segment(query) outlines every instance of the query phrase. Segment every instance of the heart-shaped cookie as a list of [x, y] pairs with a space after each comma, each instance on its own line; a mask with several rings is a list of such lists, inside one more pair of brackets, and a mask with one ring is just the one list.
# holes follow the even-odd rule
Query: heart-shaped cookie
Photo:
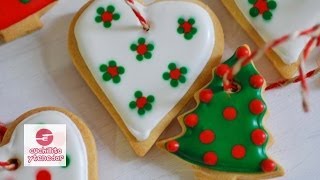
[[[230, 12], [251, 37], [260, 47], [264, 44], [289, 33], [308, 28], [320, 23], [320, 12], [318, 6], [320, 6], [320, 2], [312, 0], [299, 1], [293, 0], [221, 0], [223, 2]], [[299, 56], [309, 38], [301, 38], [276, 47], [271, 52], [267, 54], [275, 66], [284, 77], [289, 78], [297, 71], [297, 63]]]
[[181, 1], [174, 1], [160, 0], [146, 6], [138, 2], [134, 3], [149, 23], [151, 27], [149, 31], [145, 33], [131, 9], [124, 1], [112, 0], [97, 0], [88, 3], [78, 12], [71, 25], [69, 37], [69, 48], [76, 67], [102, 103], [110, 113], [124, 132], [137, 154], [142, 156], [148, 151], [165, 128], [192, 96], [194, 92], [210, 78], [210, 69], [217, 64], [221, 57], [223, 48], [223, 33], [219, 22], [211, 10], [201, 2], [193, 0]]
[[[19, 117], [19, 118], [9, 125], [0, 147], [0, 161], [6, 161], [14, 159], [18, 160], [19, 164], [16, 170], [9, 171], [4, 169], [0, 169], [0, 179], [48, 180], [54, 179], [87, 180], [93, 180], [97, 179], [96, 151], [94, 139], [90, 131], [86, 126], [79, 118], [67, 111], [62, 109], [51, 107], [43, 107], [28, 112]], [[24, 126], [29, 124], [66, 124], [66, 149], [67, 155], [65, 167], [24, 167], [24, 137]], [[37, 139], [34, 137], [26, 137], [31, 138]]]
[[42, 24], [39, 18], [48, 11], [58, 0], [13, 0], [8, 1], [2, 0], [0, 3], [0, 40], [4, 40], [6, 42], [13, 40], [19, 37], [34, 31], [42, 27]]

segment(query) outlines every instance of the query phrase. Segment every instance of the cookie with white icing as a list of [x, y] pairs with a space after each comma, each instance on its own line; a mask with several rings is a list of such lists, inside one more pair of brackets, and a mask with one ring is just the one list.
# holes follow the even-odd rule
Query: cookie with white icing
[[[246, 30], [249, 35], [260, 47], [264, 44], [282, 36], [296, 31], [306, 29], [320, 23], [320, 12], [318, 7], [320, 3], [319, 1], [309, 0], [304, 1], [286, 0], [222, 0], [224, 4], [230, 12], [244, 29]], [[275, 48], [269, 53], [266, 54], [275, 66], [284, 77], [288, 78], [293, 76], [297, 69], [298, 59], [301, 52], [308, 40], [308, 38], [299, 38], [299, 39], [286, 43]]]
[[[65, 179], [66, 177], [70, 180], [95, 180], [98, 178], [97, 171], [97, 165], [95, 141], [89, 129], [78, 117], [67, 111], [59, 108], [51, 107], [45, 107], [41, 108], [35, 109], [24, 114], [8, 126], [8, 128], [1, 143], [0, 150], [0, 161], [6, 161], [14, 159], [19, 163], [16, 169], [9, 171], [4, 169], [0, 169], [0, 175], [1, 179], [13, 179], [36, 180]], [[62, 167], [24, 167], [24, 125], [28, 124], [66, 124], [66, 152], [67, 156], [66, 161], [66, 166]]]
[[5, 42], [11, 41], [17, 38], [39, 29], [43, 26], [39, 18], [48, 11], [52, 7], [56, 4], [57, 0], [9, 0], [11, 1], [2, 0], [0, 3], [0, 40], [3, 40]]
[[188, 101], [192, 95], [210, 76], [210, 69], [218, 63], [221, 57], [224, 45], [223, 34], [219, 21], [211, 10], [201, 2], [196, 0], [178, 1], [159, 0], [145, 6], [142, 2], [136, 1], [136, 5], [150, 24], [151, 28], [148, 32], [144, 31], [130, 8], [124, 1], [112, 0], [96, 0], [88, 3], [77, 13], [71, 25], [69, 33], [69, 47], [75, 66], [104, 106], [110, 113], [120, 127], [138, 155], [144, 156], [170, 122]]

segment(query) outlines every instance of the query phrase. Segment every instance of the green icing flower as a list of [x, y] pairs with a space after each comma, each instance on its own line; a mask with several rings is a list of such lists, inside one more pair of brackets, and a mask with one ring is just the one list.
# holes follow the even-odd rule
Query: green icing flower
[[138, 109], [138, 111], [137, 111], [139, 115], [143, 115], [147, 112], [145, 111], [150, 111], [152, 108], [152, 104], [155, 100], [155, 97], [152, 95], [147, 96], [147, 97], [142, 95], [144, 94], [140, 91], [136, 91], [134, 95], [136, 99], [137, 100], [132, 101], [129, 103], [129, 107], [132, 109]]
[[185, 39], [187, 40], [191, 40], [193, 37], [197, 32], [197, 28], [195, 26], [194, 28], [195, 20], [194, 18], [189, 18], [188, 20], [182, 19], [184, 18], [179, 18], [178, 21], [179, 27], [178, 25], [177, 31], [179, 34], [183, 34]]
[[95, 21], [98, 23], [103, 23], [103, 26], [106, 28], [110, 28], [112, 24], [112, 21], [116, 21], [120, 19], [120, 14], [115, 12], [115, 7], [112, 5], [110, 5], [106, 7], [106, 9], [102, 7], [97, 8], [96, 12], [97, 12], [98, 15], [95, 17]]
[[121, 80], [120, 74], [121, 75], [125, 73], [125, 68], [121, 66], [117, 66], [117, 65], [116, 61], [112, 60], [111, 60], [107, 63], [109, 64], [103, 64], [100, 66], [100, 70], [103, 74], [102, 77], [104, 81], [110, 81], [112, 78], [113, 83], [119, 83]]
[[154, 49], [154, 45], [151, 43], [146, 43], [146, 39], [141, 37], [141, 38], [138, 39], [138, 44], [133, 43], [130, 47], [131, 50], [136, 52], [137, 53], [136, 58], [139, 61], [141, 61], [145, 59], [151, 59], [152, 57], [152, 52]]
[[178, 83], [185, 83], [186, 81], [185, 73], [186, 75], [187, 73], [187, 68], [185, 67], [180, 67], [179, 69], [175, 63], [170, 63], [168, 66], [169, 72], [167, 72], [163, 73], [163, 79], [166, 80], [170, 80], [170, 84], [172, 87], [176, 87], [180, 84]]
[[249, 3], [253, 5], [249, 12], [252, 17], [256, 17], [260, 14], [262, 14], [263, 19], [267, 20], [271, 20], [273, 15], [271, 11], [277, 8], [277, 4], [276, 1], [272, 0], [248, 0]]

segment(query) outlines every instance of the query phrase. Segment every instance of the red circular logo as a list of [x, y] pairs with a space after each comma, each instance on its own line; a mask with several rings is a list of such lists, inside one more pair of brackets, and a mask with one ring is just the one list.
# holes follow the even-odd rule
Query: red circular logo
[[53, 140], [53, 135], [51, 131], [47, 129], [41, 129], [37, 132], [36, 137], [36, 141], [37, 141], [39, 145], [43, 146], [47, 146], [51, 144]]

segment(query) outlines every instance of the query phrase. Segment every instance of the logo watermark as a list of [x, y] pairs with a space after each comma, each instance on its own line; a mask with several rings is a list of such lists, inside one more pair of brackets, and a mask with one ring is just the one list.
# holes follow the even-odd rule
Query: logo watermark
[[65, 166], [66, 164], [66, 124], [24, 124], [24, 166]]

